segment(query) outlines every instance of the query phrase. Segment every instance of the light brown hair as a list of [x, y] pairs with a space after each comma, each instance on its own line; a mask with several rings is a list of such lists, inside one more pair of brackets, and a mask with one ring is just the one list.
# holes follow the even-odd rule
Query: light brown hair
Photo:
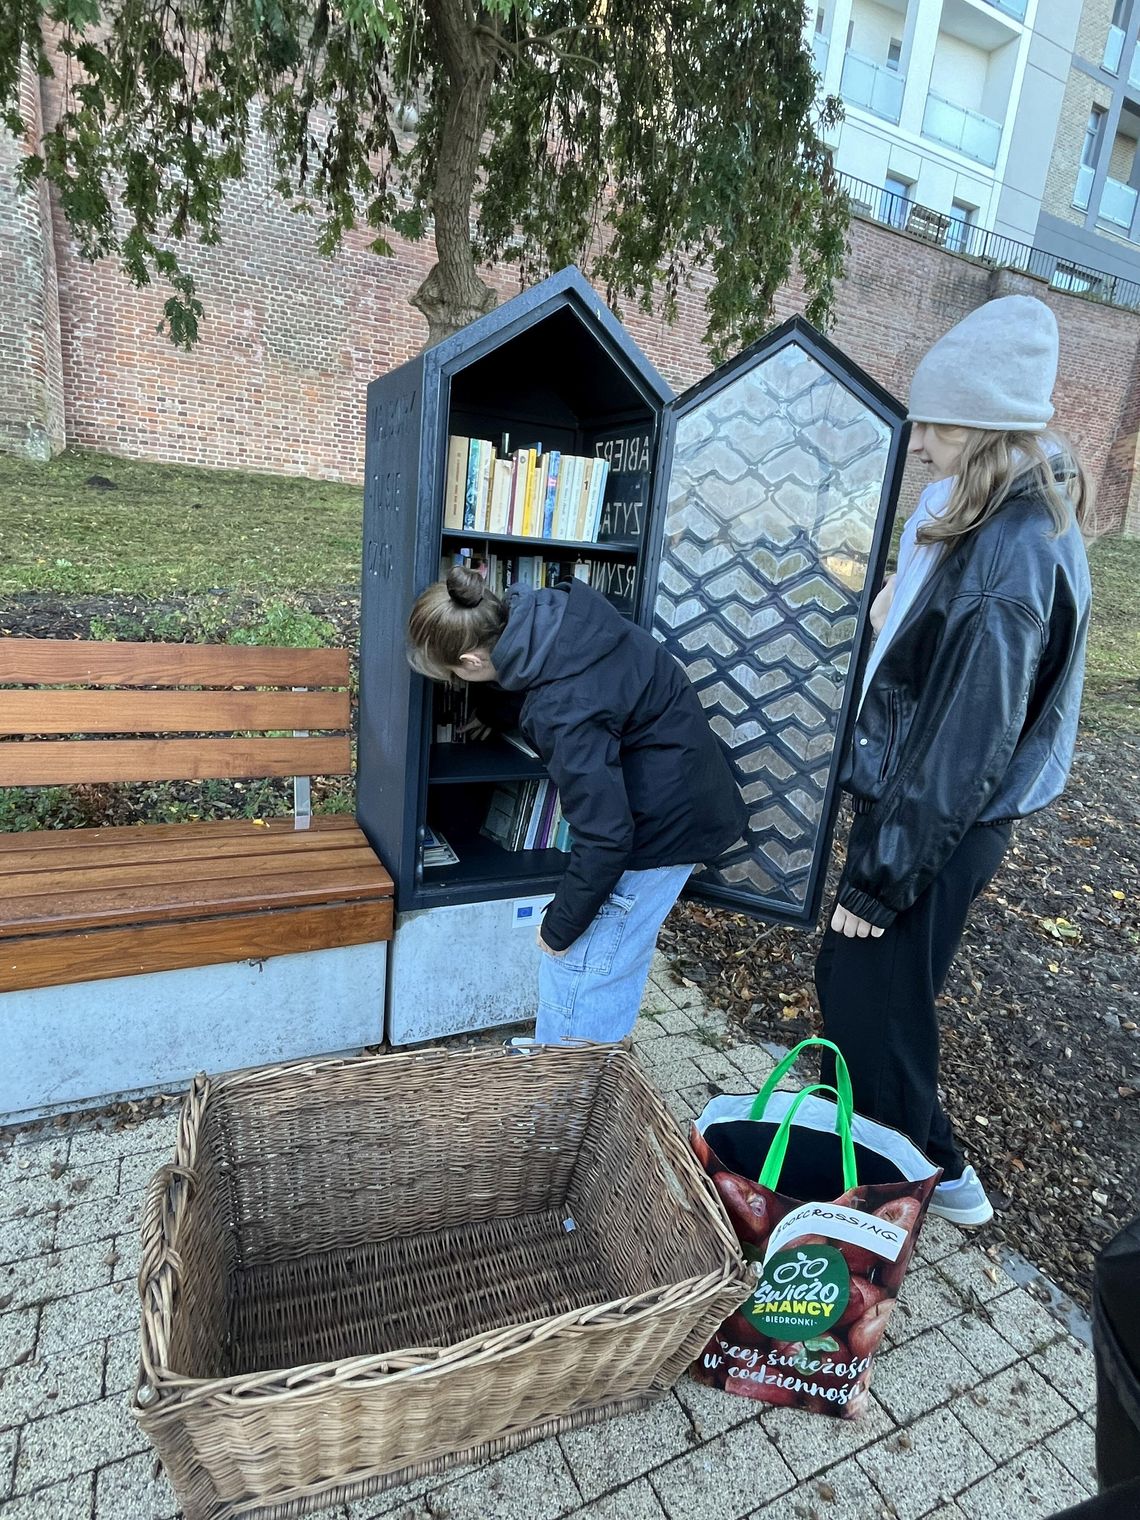
[[481, 574], [463, 566], [454, 566], [445, 580], [430, 585], [416, 600], [408, 621], [408, 658], [414, 669], [433, 680], [450, 680], [463, 655], [482, 649], [491, 651], [506, 625], [507, 611], [502, 601], [489, 590]]
[[1015, 493], [1027, 488], [1042, 499], [1051, 517], [1054, 535], [1064, 532], [1074, 520], [1082, 527], [1091, 517], [1095, 501], [1095, 490], [1071, 446], [1057, 435], [1012, 431], [988, 431], [927, 424], [943, 441], [952, 442], [964, 434], [963, 449], [956, 466], [955, 482], [944, 510], [922, 524], [916, 536], [920, 543], [954, 543], [995, 515]]

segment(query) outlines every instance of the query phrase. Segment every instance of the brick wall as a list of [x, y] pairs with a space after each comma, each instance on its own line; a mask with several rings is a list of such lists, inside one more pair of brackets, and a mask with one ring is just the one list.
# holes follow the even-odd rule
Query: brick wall
[[[57, 277], [47, 186], [42, 185], [29, 192], [18, 190], [14, 173], [26, 147], [0, 128], [0, 449], [47, 459], [64, 445], [64, 407]], [[40, 128], [40, 96], [36, 77], [25, 66], [21, 79], [21, 112], [35, 134]]]
[[1075, 54], [1087, 61], [1099, 66], [1102, 60], [1113, 11], [1113, 0], [1084, 0], [1075, 46]]
[[[76, 256], [57, 211], [55, 237], [68, 442], [130, 456], [348, 480], [361, 478], [365, 389], [369, 379], [412, 355], [423, 342], [424, 323], [407, 302], [432, 261], [431, 245], [395, 242], [395, 258], [380, 261], [355, 237], [332, 262], [315, 253], [310, 230], [275, 200], [264, 165], [258, 165], [230, 202], [221, 247], [187, 250], [206, 308], [202, 341], [187, 355], [155, 332], [165, 294], [160, 287], [135, 291], [111, 262], [91, 266]], [[1053, 291], [1028, 277], [1010, 277], [873, 223], [854, 222], [832, 338], [889, 390], [905, 398], [914, 364], [932, 342], [966, 313], [1005, 289], [1029, 289], [1050, 303], [1061, 325], [1062, 359], [1057, 422], [1078, 444], [1095, 478], [1102, 479], [1102, 523], [1118, 528], [1130, 514], [1140, 410], [1140, 317]], [[624, 314], [630, 330], [675, 388], [684, 389], [708, 371], [703, 346], [703, 291], [698, 281], [673, 329], [638, 313]], [[795, 279], [777, 297], [777, 320], [802, 308], [801, 288]], [[504, 298], [518, 288], [509, 270], [490, 276]], [[4, 345], [0, 369], [25, 362]]]

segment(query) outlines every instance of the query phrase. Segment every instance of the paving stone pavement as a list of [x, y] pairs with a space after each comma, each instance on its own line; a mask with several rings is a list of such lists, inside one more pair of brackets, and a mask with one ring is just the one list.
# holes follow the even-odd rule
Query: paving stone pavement
[[[1092, 1420], [1096, 1387], [1091, 1354], [966, 1236], [933, 1218], [924, 1231], [876, 1370], [870, 1411], [859, 1423], [762, 1405], [683, 1381], [649, 1411], [532, 1445], [499, 1461], [322, 1511], [319, 1520], [702, 1520], [1041, 1520], [1095, 1491]], [[0, 1520], [176, 1520], [178, 1504], [129, 1412], [136, 1363], [138, 1222], [147, 1179], [173, 1151], [176, 1115], [165, 1113], [117, 1130], [96, 1120], [0, 1135]], [[723, 1013], [708, 1007], [696, 989], [677, 986], [660, 960], [656, 962], [634, 1046], [680, 1122], [686, 1124], [716, 1090], [754, 1091], [773, 1065], [767, 1051], [734, 1041]]]

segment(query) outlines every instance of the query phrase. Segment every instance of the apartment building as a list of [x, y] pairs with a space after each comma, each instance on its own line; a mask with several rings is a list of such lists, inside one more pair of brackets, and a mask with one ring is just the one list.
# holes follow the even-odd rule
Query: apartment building
[[1140, 0], [902, 0], [812, 0], [805, 21], [824, 92], [842, 98], [846, 117], [831, 137], [834, 163], [847, 180], [856, 209], [931, 237], [949, 248], [1007, 260], [1061, 287], [1140, 305]]
[[[1077, 21], [1067, 76], [1034, 241], [1038, 248], [1057, 257], [1064, 268], [1103, 271], [1107, 294], [1115, 281], [1140, 281], [1140, 155], [1137, 150], [1140, 137], [1140, 0], [1086, 0]], [[1071, 288], [1082, 288], [1078, 279], [1070, 281]], [[1097, 293], [1096, 281], [1087, 287]]]

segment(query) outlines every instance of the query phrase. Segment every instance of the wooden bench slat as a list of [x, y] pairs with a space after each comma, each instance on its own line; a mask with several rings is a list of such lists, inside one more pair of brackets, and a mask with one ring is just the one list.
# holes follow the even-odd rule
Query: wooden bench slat
[[38, 685], [43, 684], [111, 686], [271, 686], [294, 687], [348, 686], [348, 651], [343, 649], [301, 649], [236, 645], [181, 645], [177, 644], [51, 640], [15, 638], [0, 640], [0, 684]]
[[[129, 861], [121, 864], [69, 869], [63, 872], [52, 869], [7, 875], [3, 878], [4, 900], [0, 907], [0, 925], [8, 919], [10, 900], [35, 897], [47, 903], [60, 892], [137, 890], [144, 899], [154, 898], [174, 889], [177, 883], [216, 881], [227, 874], [246, 876], [248, 871], [233, 864], [241, 857], [210, 857], [180, 861]], [[255, 868], [269, 896], [273, 877], [284, 874], [295, 874], [305, 869], [313, 871], [333, 870], [354, 871], [362, 876], [374, 873], [379, 891], [384, 889], [386, 876], [370, 848], [365, 845], [351, 848], [315, 849], [299, 858], [290, 854], [266, 855], [257, 859]]]
[[17, 741], [0, 742], [0, 786], [29, 786], [124, 781], [261, 778], [295, 775], [344, 775], [350, 771], [350, 744], [347, 739], [184, 739]]
[[186, 692], [105, 690], [95, 691], [27, 690], [0, 693], [0, 734], [98, 734], [232, 732], [248, 730], [346, 730], [350, 725], [349, 692], [240, 692], [220, 691]]
[[[31, 851], [103, 848], [111, 838], [126, 843], [158, 842], [164, 850], [178, 839], [206, 839], [233, 833], [239, 841], [254, 840], [267, 835], [293, 835], [296, 831], [292, 814], [256, 821], [248, 819], [224, 819], [172, 824], [138, 824], [54, 830], [44, 829], [0, 833], [0, 869], [9, 869], [8, 857]], [[346, 814], [314, 814], [307, 833], [362, 833], [353, 816]]]
[[6, 899], [0, 931], [0, 948], [5, 940], [36, 934], [51, 934], [95, 927], [228, 916], [239, 913], [338, 901], [389, 898], [386, 883], [374, 871], [358, 868], [287, 872], [267, 878], [262, 873], [185, 881], [159, 886], [67, 891]]
[[[34, 847], [39, 835], [29, 833], [30, 848], [22, 851], [0, 851], [0, 894], [7, 891], [10, 876], [48, 870], [58, 875], [63, 888], [69, 871], [92, 870], [113, 866], [166, 862], [176, 872], [182, 861], [208, 859], [219, 863], [232, 858], [259, 866], [263, 859], [274, 856], [302, 857], [313, 849], [345, 851], [369, 846], [359, 829], [285, 831], [248, 827], [239, 831], [228, 827], [192, 837], [169, 837], [157, 840], [133, 838], [137, 834], [158, 832], [147, 827], [137, 829], [110, 827], [105, 829], [75, 830], [74, 834], [102, 836], [90, 841], [84, 836], [73, 850]], [[4, 902], [0, 895], [0, 920], [4, 915]]]
[[[0, 992], [69, 984], [79, 979], [91, 980], [245, 960], [389, 940], [393, 929], [393, 903], [389, 900], [281, 910], [225, 918], [27, 937], [0, 942]], [[377, 988], [377, 1038], [381, 1033], [381, 990]]]

